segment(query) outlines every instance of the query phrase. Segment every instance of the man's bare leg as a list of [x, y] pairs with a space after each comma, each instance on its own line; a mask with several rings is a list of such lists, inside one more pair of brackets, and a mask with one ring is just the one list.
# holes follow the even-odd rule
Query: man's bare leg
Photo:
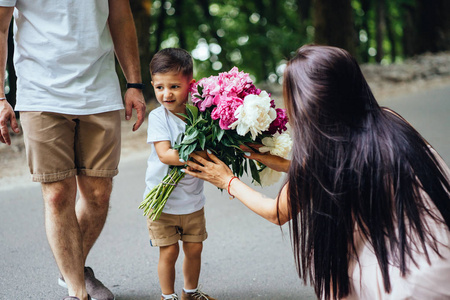
[[109, 201], [112, 188], [112, 178], [93, 177], [83, 176], [78, 176], [78, 185], [80, 196], [76, 204], [76, 214], [81, 232], [83, 244], [84, 262], [85, 263], [88, 254], [101, 232], [104, 226], [109, 208]]
[[57, 264], [68, 286], [69, 296], [75, 296], [82, 300], [87, 299], [87, 295], [84, 278], [84, 259], [82, 237], [75, 211], [75, 203], [77, 186], [75, 177], [71, 177], [61, 181], [49, 183], [42, 183], [42, 190], [45, 208], [45, 226], [48, 240]]

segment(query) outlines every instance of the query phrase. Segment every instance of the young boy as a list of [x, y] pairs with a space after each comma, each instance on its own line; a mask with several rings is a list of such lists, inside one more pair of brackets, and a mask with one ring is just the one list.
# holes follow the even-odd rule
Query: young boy
[[[162, 292], [161, 299], [179, 299], [174, 290], [175, 272], [175, 265], [179, 252], [179, 240], [183, 241], [183, 248], [185, 255], [183, 264], [184, 286], [181, 299], [186, 300], [194, 299], [215, 300], [197, 289], [201, 266], [202, 243], [207, 237], [204, 212], [205, 197], [203, 193], [203, 181], [187, 175], [178, 184], [170, 196], [159, 219], [154, 221], [149, 218], [147, 222], [150, 235], [150, 242], [153, 247], [160, 247], [160, 256], [158, 266], [158, 274]], [[149, 114], [147, 142], [151, 145], [151, 153], [148, 159], [148, 167], [146, 173], [146, 188], [144, 197], [167, 174], [170, 165], [184, 165], [180, 160], [177, 150], [172, 149], [177, 139], [185, 130], [185, 123], [179, 113], [186, 114], [186, 104], [188, 100], [190, 85], [194, 82], [192, 57], [187, 51], [177, 48], [167, 48], [158, 52], [153, 58], [150, 64], [150, 70], [153, 86], [157, 100], [161, 105]]]

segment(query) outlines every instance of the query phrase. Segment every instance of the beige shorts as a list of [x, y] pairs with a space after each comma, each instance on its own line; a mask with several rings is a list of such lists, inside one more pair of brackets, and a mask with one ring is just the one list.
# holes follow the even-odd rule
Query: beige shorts
[[92, 115], [69, 115], [46, 112], [21, 112], [20, 116], [28, 162], [33, 181], [40, 182], [53, 182], [77, 175], [83, 175], [97, 177], [114, 177], [118, 172], [118, 166], [120, 157], [121, 135], [121, 129], [120, 110]]
[[149, 228], [150, 242], [151, 246], [158, 247], [166, 246], [174, 244], [181, 240], [184, 242], [202, 242], [207, 239], [206, 225], [206, 221], [204, 213], [204, 207], [202, 209], [193, 213], [184, 215], [175, 215], [163, 213], [158, 220], [152, 221], [149, 217], [147, 220], [148, 230]]

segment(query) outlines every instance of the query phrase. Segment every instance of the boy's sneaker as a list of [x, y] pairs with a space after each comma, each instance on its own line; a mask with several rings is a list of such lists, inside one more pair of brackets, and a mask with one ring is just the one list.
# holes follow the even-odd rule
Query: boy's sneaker
[[[80, 300], [79, 298], [72, 296], [67, 296], [69, 297], [66, 297], [62, 300]], [[92, 300], [90, 296], [88, 294], [88, 300]]]
[[[95, 278], [93, 270], [89, 267], [85, 267], [84, 270], [86, 289], [88, 293], [91, 297], [91, 300], [113, 300], [115, 299], [113, 294], [108, 288], [104, 286], [102, 282]], [[62, 276], [58, 280], [58, 284], [64, 288], [68, 288]]]
[[183, 290], [182, 292], [182, 296], [181, 300], [217, 300], [214, 298], [197, 289], [197, 291], [196, 292], [188, 293]]
[[179, 295], [173, 294], [171, 298], [164, 298], [164, 296], [161, 296], [161, 300], [177, 300], [179, 299], [178, 296]]

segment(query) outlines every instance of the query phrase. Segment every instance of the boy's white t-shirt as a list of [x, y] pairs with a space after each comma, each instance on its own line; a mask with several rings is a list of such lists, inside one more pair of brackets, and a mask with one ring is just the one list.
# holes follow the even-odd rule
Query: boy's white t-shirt
[[[185, 132], [185, 122], [166, 109], [162, 105], [150, 112], [148, 120], [148, 130], [147, 141], [151, 146], [151, 152], [147, 162], [147, 168], [145, 181], [146, 187], [143, 198], [168, 174], [169, 166], [160, 161], [154, 147], [154, 142], [163, 141], [170, 141], [172, 147], [181, 138], [181, 134]], [[205, 197], [203, 193], [203, 180], [191, 176], [186, 174], [184, 178], [179, 183], [170, 196], [163, 210], [164, 213], [179, 215], [192, 213], [201, 209], [205, 204]]]
[[45, 0], [0, 0], [0, 6], [15, 6], [14, 15], [14, 60], [17, 77], [17, 102], [15, 110], [20, 111], [45, 111], [68, 114], [85, 115], [123, 109], [120, 87], [115, 69], [114, 48], [108, 25], [109, 8], [108, 0], [67, 0], [63, 1]]

